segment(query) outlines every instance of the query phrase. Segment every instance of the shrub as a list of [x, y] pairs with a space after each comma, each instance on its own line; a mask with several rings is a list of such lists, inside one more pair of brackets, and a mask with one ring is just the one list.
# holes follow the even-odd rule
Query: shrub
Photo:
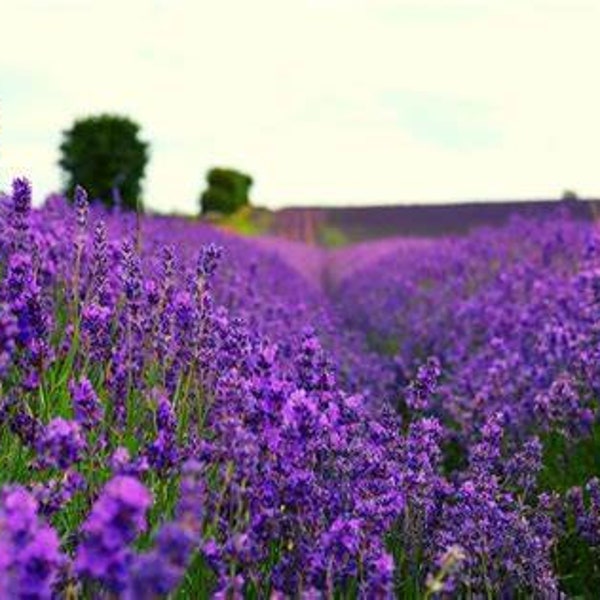
[[251, 177], [234, 169], [218, 168], [213, 168], [207, 174], [207, 179], [208, 187], [203, 193], [200, 200], [202, 213], [217, 212], [228, 214], [235, 212], [241, 207], [249, 204], [249, 191], [253, 181]]
[[561, 199], [564, 201], [575, 201], [579, 200], [579, 196], [578, 195], [575, 191], [568, 189], [567, 189], [563, 191]]

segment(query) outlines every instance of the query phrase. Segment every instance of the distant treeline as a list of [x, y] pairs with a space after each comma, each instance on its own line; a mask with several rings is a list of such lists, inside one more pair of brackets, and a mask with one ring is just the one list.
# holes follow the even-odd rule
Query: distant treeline
[[[86, 189], [91, 200], [97, 200], [108, 206], [118, 206], [124, 209], [143, 211], [142, 194], [142, 184], [150, 154], [150, 144], [140, 138], [140, 126], [127, 117], [107, 114], [77, 119], [70, 129], [64, 131], [60, 149], [59, 164], [64, 174], [64, 192], [69, 197], [73, 197], [76, 186], [81, 185]], [[229, 214], [250, 203], [249, 191], [253, 182], [250, 176], [230, 168], [212, 168], [207, 175], [207, 189], [200, 195], [200, 209], [202, 213], [214, 212]]]

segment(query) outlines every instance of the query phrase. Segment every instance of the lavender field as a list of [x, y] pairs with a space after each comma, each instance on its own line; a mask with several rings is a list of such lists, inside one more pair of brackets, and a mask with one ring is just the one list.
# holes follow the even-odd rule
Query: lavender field
[[57, 195], [32, 210], [30, 183], [19, 178], [0, 204], [0, 598], [127, 598], [315, 599], [596, 597], [600, 588], [600, 236], [593, 221], [584, 222], [558, 211], [453, 238], [384, 240], [329, 250], [274, 238], [242, 239], [195, 220], [128, 213], [90, 206], [81, 187], [72, 203]]

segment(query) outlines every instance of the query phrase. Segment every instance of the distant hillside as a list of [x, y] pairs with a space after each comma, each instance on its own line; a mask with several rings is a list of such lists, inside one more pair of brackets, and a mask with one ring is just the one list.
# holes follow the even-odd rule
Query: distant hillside
[[326, 245], [340, 245], [374, 239], [396, 236], [434, 237], [444, 235], [461, 235], [476, 227], [487, 226], [498, 226], [506, 222], [512, 215], [533, 216], [542, 216], [560, 208], [569, 212], [577, 219], [592, 220], [600, 213], [600, 200], [588, 200], [551, 200], [529, 201], [474, 202], [455, 204], [376, 206], [335, 208], [286, 208], [274, 213], [271, 225], [273, 233], [286, 238], [310, 243], [320, 243]]

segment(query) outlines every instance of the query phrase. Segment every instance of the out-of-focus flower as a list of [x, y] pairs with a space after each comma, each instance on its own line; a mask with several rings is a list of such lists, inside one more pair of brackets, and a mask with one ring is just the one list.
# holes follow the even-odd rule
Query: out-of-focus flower
[[22, 487], [4, 487], [0, 493], [0, 597], [20, 599], [36, 598], [49, 600], [55, 597], [55, 587], [59, 580], [61, 570], [66, 560], [60, 549], [60, 542], [57, 533], [37, 516], [38, 505], [33, 496]]
[[82, 528], [83, 538], [77, 550], [75, 565], [77, 572], [80, 576], [101, 582], [114, 592], [119, 592], [125, 589], [132, 558], [132, 552], [130, 545], [134, 540], [146, 527], [146, 513], [152, 501], [149, 491], [135, 478], [127, 476], [117, 476], [107, 483]]

